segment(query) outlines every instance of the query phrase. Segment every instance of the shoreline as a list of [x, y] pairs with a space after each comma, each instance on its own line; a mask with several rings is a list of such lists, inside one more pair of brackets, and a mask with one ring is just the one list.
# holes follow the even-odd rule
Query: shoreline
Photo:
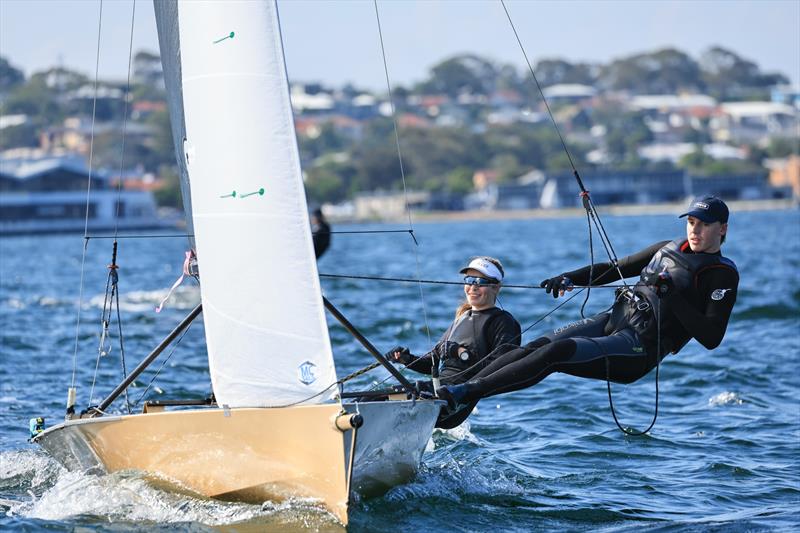
[[[575, 218], [586, 216], [586, 212], [581, 206], [572, 208], [500, 210], [443, 211], [426, 211], [412, 210], [412, 219], [416, 222], [500, 220]], [[678, 215], [688, 207], [686, 202], [674, 203], [644, 204], [623, 204], [607, 206], [597, 206], [599, 214], [613, 216], [672, 215]], [[798, 209], [798, 202], [793, 199], [770, 199], [766, 200], [735, 200], [727, 202], [732, 212], [788, 210]], [[406, 216], [377, 219], [338, 219], [330, 217], [331, 221], [337, 223], [397, 222], [407, 221]]]

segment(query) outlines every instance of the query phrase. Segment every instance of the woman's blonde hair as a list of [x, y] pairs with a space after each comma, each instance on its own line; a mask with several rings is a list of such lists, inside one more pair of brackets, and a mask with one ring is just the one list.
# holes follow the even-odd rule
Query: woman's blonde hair
[[[493, 257], [485, 256], [479, 256], [477, 257], [470, 258], [469, 262], [471, 262], [473, 259], [480, 258], [484, 259], [490, 262], [496, 266], [503, 276], [505, 275], [504, 269], [500, 260]], [[456, 311], [455, 316], [457, 318], [463, 314], [471, 309], [471, 304], [465, 299], [459, 306]], [[501, 280], [497, 284], [502, 285]]]

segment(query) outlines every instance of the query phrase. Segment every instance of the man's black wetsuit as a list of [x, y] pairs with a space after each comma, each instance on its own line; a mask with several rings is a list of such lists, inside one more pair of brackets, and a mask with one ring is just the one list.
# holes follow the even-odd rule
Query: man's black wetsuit
[[[464, 383], [490, 364], [493, 359], [491, 355], [501, 346], [518, 347], [521, 340], [521, 327], [515, 318], [507, 311], [495, 308], [478, 311], [469, 310], [457, 318], [446, 331], [433, 349], [421, 357], [407, 355], [407, 368], [426, 374], [431, 374], [434, 353], [441, 363], [440, 378], [444, 385]], [[451, 417], [444, 413], [437, 423], [437, 427], [450, 428], [457, 426], [469, 415], [477, 400], [467, 409], [459, 410], [457, 416]], [[421, 388], [434, 392], [429, 382], [420, 382]], [[459, 347], [466, 348], [459, 354]]]
[[321, 214], [316, 217], [316, 221], [312, 225], [312, 236], [316, 259], [319, 259], [329, 247], [331, 239], [331, 230], [330, 226]]
[[[735, 265], [720, 254], [694, 254], [684, 239], [657, 243], [637, 253], [619, 260], [619, 269], [625, 278], [640, 274], [642, 279], [633, 287], [635, 291], [620, 291], [612, 311], [569, 324], [520, 348], [502, 347], [490, 356], [492, 362], [465, 385], [464, 400], [468, 401], [533, 386], [554, 371], [582, 377], [630, 383], [645, 375], [669, 352], [676, 353], [693, 337], [709, 350], [717, 347], [723, 338], [736, 297], [739, 278]], [[675, 281], [675, 288], [663, 298], [654, 297], [647, 280], [657, 274], [666, 267]], [[591, 266], [593, 286], [619, 281], [619, 273], [609, 262]], [[590, 266], [562, 274], [580, 286], [589, 284]], [[654, 318], [660, 309], [661, 315], [660, 326]], [[661, 332], [660, 345], [656, 333], [659, 328]]]

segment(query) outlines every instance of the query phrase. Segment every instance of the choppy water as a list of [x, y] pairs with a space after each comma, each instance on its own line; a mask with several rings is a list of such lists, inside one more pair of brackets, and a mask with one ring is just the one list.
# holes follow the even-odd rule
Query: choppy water
[[[435, 434], [417, 479], [381, 497], [360, 502], [352, 515], [352, 531], [466, 531], [597, 530], [620, 531], [795, 530], [800, 520], [800, 212], [735, 213], [725, 251], [743, 271], [739, 299], [723, 345], [711, 353], [694, 343], [662, 365], [660, 417], [653, 431], [644, 438], [627, 437], [616, 429], [609, 413], [605, 383], [555, 374], [534, 388], [483, 401], [467, 426]], [[312, 502], [296, 501], [258, 506], [201, 499], [167, 490], [135, 472], [98, 477], [66, 471], [26, 440], [29, 417], [43, 415], [53, 424], [62, 417], [74, 350], [81, 256], [80, 236], [0, 238], [0, 529], [149, 531], [260, 530], [335, 530], [340, 526]], [[457, 272], [467, 255], [488, 254], [502, 258], [506, 266], [508, 283], [528, 284], [588, 261], [585, 220], [565, 219], [417, 224], [419, 269], [422, 278], [458, 280]], [[424, 315], [435, 339], [446, 326], [458, 302], [460, 287], [442, 285], [424, 286], [424, 308], [416, 285], [324, 279], [325, 292], [381, 348], [403, 343], [420, 352], [429, 346]], [[159, 316], [151, 310], [180, 272], [184, 243], [179, 239], [122, 240], [119, 255], [125, 345], [129, 369], [200, 300], [196, 288], [184, 286]], [[415, 277], [417, 260], [408, 235], [339, 235], [319, 266], [324, 273]], [[111, 241], [92, 240], [88, 248], [76, 377], [81, 405], [86, 405], [91, 387]], [[170, 358], [149, 394], [170, 398], [197, 397], [209, 393], [202, 325], [194, 325]], [[683, 232], [682, 223], [672, 217], [605, 217], [604, 222], [620, 255]], [[625, 425], [641, 429], [648, 424], [654, 407], [653, 373], [633, 386], [615, 386], [615, 405]], [[526, 327], [554, 306], [540, 291], [504, 290], [501, 301]], [[372, 362], [340, 326], [330, 325], [340, 376]], [[101, 365], [94, 397], [107, 394], [122, 372], [114, 351]], [[580, 297], [525, 334], [527, 340], [578, 315]], [[610, 304], [610, 293], [597, 289], [588, 310], [599, 310]], [[130, 396], [135, 403], [153, 375], [145, 374]], [[361, 379], [365, 387], [386, 377], [378, 371]]]

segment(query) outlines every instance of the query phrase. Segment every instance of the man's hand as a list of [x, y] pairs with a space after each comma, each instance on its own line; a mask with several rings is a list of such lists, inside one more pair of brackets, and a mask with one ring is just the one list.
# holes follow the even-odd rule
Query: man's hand
[[554, 299], [564, 295], [566, 291], [572, 291], [574, 287], [573, 282], [567, 277], [562, 274], [558, 276], [544, 280], [540, 283], [540, 287], [544, 288], [546, 293], [552, 293]]
[[391, 361], [399, 363], [406, 365], [410, 364], [414, 359], [407, 347], [400, 346], [396, 346], [390, 350], [384, 356]]

